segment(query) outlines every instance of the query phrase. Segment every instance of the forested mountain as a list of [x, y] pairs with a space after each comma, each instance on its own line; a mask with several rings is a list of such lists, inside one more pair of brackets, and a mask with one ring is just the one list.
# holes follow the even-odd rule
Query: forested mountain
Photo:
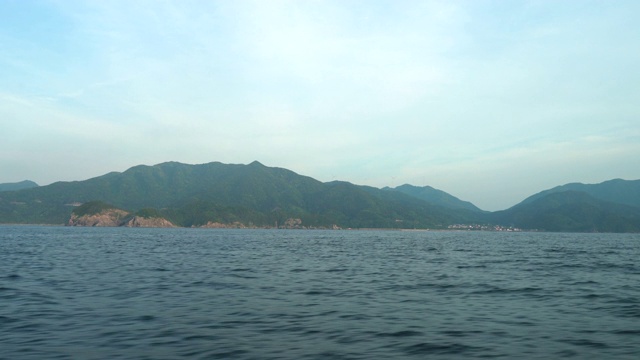
[[395, 188], [386, 187], [382, 189], [384, 190], [398, 191], [433, 204], [452, 209], [464, 209], [472, 211], [483, 211], [469, 201], [463, 201], [441, 190], [436, 189], [430, 186], [419, 187], [408, 184], [404, 184]]
[[38, 184], [32, 181], [28, 180], [24, 180], [24, 181], [13, 183], [4, 183], [0, 184], [0, 192], [7, 191], [12, 191], [31, 188], [39, 186], [38, 185]]
[[600, 200], [585, 192], [575, 191], [564, 191], [560, 192], [551, 192], [529, 201], [523, 202], [507, 210], [492, 213], [492, 222], [528, 229], [536, 229], [542, 231], [585, 232], [640, 232], [640, 208], [627, 205]]
[[552, 188], [531, 196], [521, 203], [527, 203], [548, 195], [554, 193], [569, 191], [573, 191], [584, 192], [597, 199], [617, 203], [624, 204], [636, 207], [640, 207], [640, 180], [630, 180], [615, 179], [596, 184], [572, 183]]
[[161, 224], [148, 219], [161, 218], [168, 220], [165, 224], [181, 226], [224, 226], [322, 228], [416, 228], [445, 229], [454, 224], [474, 224], [495, 225], [545, 231], [579, 231], [640, 232], [640, 206], [635, 206], [640, 190], [640, 181], [615, 180], [597, 185], [570, 184], [544, 191], [507, 210], [491, 213], [480, 210], [476, 206], [437, 189], [409, 185], [381, 189], [339, 181], [325, 183], [281, 168], [268, 167], [256, 162], [246, 165], [224, 164], [218, 162], [196, 165], [169, 162], [151, 166], [139, 165], [121, 173], [115, 172], [83, 181], [59, 182], [45, 186], [2, 192], [0, 196], [0, 223], [68, 224], [74, 209], [78, 209], [73, 222], [81, 223], [82, 204], [99, 201], [93, 204], [110, 204], [113, 214], [126, 214], [131, 218], [148, 220], [148, 224]]
[[89, 201], [100, 200], [129, 211], [136, 211], [146, 208], [154, 208], [174, 223], [183, 226], [198, 226], [211, 222], [229, 223], [238, 222], [255, 226], [269, 226], [282, 223], [291, 218], [300, 219], [305, 226], [376, 227], [390, 228], [407, 227], [444, 227], [450, 223], [480, 220], [475, 215], [464, 212], [457, 212], [422, 201], [401, 193], [389, 192], [378, 189], [358, 186], [345, 182], [324, 183], [285, 169], [268, 167], [256, 162], [246, 165], [234, 165], [218, 163], [192, 165], [170, 162], [152, 166], [136, 166], [122, 173], [111, 173], [85, 181], [69, 182], [60, 182], [38, 188], [4, 193], [0, 202], [0, 221], [6, 223], [66, 223], [74, 207]]

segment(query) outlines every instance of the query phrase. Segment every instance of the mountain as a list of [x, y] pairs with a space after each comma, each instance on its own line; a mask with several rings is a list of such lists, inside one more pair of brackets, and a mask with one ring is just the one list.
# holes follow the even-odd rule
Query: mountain
[[614, 180], [596, 185], [570, 184], [544, 191], [507, 210], [492, 213], [483, 211], [473, 205], [437, 189], [404, 185], [393, 189], [354, 185], [344, 181], [322, 182], [286, 169], [265, 166], [257, 161], [247, 165], [213, 163], [194, 165], [169, 162], [151, 166], [139, 165], [122, 172], [114, 172], [83, 181], [63, 182], [0, 193], [0, 223], [65, 224], [85, 226], [113, 225], [124, 226], [239, 227], [334, 228], [418, 228], [445, 229], [454, 224], [456, 229], [487, 229], [496, 225], [545, 231], [612, 232], [640, 232], [640, 205], [635, 207], [640, 181]]
[[483, 211], [469, 201], [463, 201], [441, 190], [436, 189], [430, 186], [419, 187], [407, 184], [405, 184], [394, 188], [386, 187], [382, 189], [384, 190], [397, 191], [430, 203], [436, 205], [451, 209], [463, 209], [473, 211]]
[[28, 180], [24, 180], [24, 181], [13, 183], [4, 183], [0, 184], [0, 192], [8, 191], [12, 191], [31, 188], [32, 188], [40, 186], [36, 183], [32, 181]]
[[384, 191], [380, 189], [358, 186], [345, 182], [324, 183], [285, 169], [267, 167], [258, 162], [245, 165], [214, 163], [194, 165], [170, 162], [151, 166], [140, 165], [120, 173], [114, 172], [84, 181], [60, 182], [36, 188], [4, 193], [0, 202], [0, 223], [45, 223], [58, 224], [67, 223], [73, 209], [83, 203], [98, 200], [130, 212], [148, 208], [156, 209], [163, 217], [180, 226], [200, 226], [210, 223], [240, 223], [252, 226], [280, 226], [290, 219], [298, 219], [303, 226], [322, 227], [338, 226], [355, 228], [372, 227], [393, 228], [406, 227], [411, 228], [442, 227], [455, 222], [478, 221], [478, 216], [470, 212], [456, 211], [431, 204], [399, 192]]
[[640, 207], [640, 180], [629, 180], [615, 179], [596, 184], [572, 183], [552, 188], [533, 195], [523, 201], [522, 203], [528, 203], [553, 193], [572, 191], [584, 192], [597, 199], [617, 203], [624, 204], [636, 207]]
[[547, 192], [529, 199], [507, 210], [493, 213], [491, 217], [493, 222], [527, 229], [537, 229], [543, 231], [570, 232], [640, 232], [640, 208], [623, 204], [606, 201], [595, 198], [586, 192], [566, 190], [558, 192]]
[[538, 229], [548, 231], [570, 231], [627, 232], [640, 232], [640, 180], [629, 180], [615, 179], [596, 184], [571, 183], [549, 189], [530, 196], [512, 208], [491, 214], [492, 222], [530, 229]]

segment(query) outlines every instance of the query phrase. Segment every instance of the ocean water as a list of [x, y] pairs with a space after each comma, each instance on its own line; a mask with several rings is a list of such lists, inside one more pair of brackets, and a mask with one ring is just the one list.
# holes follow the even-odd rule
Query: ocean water
[[338, 231], [77, 228], [22, 226], [0, 226], [0, 359], [439, 359], [510, 358], [640, 359], [640, 234], [584, 234], [461, 232]]

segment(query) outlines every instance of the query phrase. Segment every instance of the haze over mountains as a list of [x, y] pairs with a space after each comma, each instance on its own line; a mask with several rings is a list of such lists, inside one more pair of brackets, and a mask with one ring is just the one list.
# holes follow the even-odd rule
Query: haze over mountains
[[5, 191], [11, 191], [25, 189], [36, 187], [38, 186], [38, 184], [32, 181], [28, 180], [24, 180], [24, 181], [13, 183], [4, 183], [0, 184], [0, 192]]
[[636, 207], [640, 205], [640, 180], [631, 181], [619, 179], [614, 179], [597, 184], [592, 184], [572, 183], [552, 188], [531, 196], [524, 200], [522, 203], [529, 203], [553, 193], [556, 193], [569, 191], [584, 192], [597, 199], [624, 204]]
[[594, 185], [568, 184], [535, 194], [510, 209], [494, 212], [487, 212], [466, 201], [429, 186], [419, 187], [407, 184], [393, 188], [380, 189], [341, 181], [323, 182], [280, 168], [267, 167], [256, 161], [247, 165], [213, 163], [194, 165], [171, 162], [150, 166], [140, 165], [120, 173], [114, 172], [83, 181], [61, 182], [39, 187], [29, 182], [21, 189], [15, 189], [15, 184], [0, 184], [0, 223], [67, 224], [72, 214], [81, 204], [100, 201], [99, 212], [111, 207], [144, 217], [163, 218], [178, 226], [197, 227], [213, 223], [253, 227], [339, 228], [369, 228], [446, 229], [456, 225], [460, 228], [482, 225], [486, 227], [533, 229], [540, 231], [615, 232], [640, 232], [640, 181], [613, 180]]

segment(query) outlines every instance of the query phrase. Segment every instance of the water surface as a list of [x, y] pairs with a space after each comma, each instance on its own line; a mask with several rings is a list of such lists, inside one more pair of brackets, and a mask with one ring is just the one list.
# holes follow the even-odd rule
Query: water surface
[[640, 235], [466, 232], [326, 231], [80, 228], [13, 226], [0, 226], [0, 359], [207, 359], [226, 358], [249, 359], [418, 359], [521, 358], [640, 359]]

